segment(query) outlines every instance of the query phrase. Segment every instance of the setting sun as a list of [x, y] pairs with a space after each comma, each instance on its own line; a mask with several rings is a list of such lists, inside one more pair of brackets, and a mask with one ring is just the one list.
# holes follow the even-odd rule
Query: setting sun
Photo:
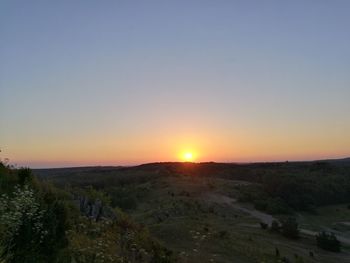
[[183, 159], [186, 161], [192, 161], [193, 159], [193, 153], [191, 152], [185, 152], [183, 155]]

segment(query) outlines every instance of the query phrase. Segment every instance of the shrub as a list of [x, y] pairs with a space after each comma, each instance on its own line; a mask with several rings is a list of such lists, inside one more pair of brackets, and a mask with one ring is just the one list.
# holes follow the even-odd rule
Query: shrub
[[316, 236], [317, 246], [325, 250], [336, 252], [340, 252], [341, 248], [341, 246], [340, 242], [333, 233], [327, 233], [324, 231], [322, 231]]
[[288, 206], [285, 201], [284, 201], [280, 198], [272, 198], [268, 200], [266, 210], [269, 214], [289, 214], [291, 213], [291, 209]]
[[264, 200], [257, 200], [255, 201], [254, 202], [254, 208], [261, 211], [266, 211], [266, 210], [268, 206], [267, 202]]
[[0, 199], [0, 221], [4, 231], [1, 233], [4, 250], [3, 257], [7, 257], [8, 262], [20, 262], [21, 260], [25, 262], [34, 262], [38, 259], [39, 253], [38, 248], [42, 245], [47, 232], [43, 227], [43, 216], [45, 211], [40, 208], [40, 205], [34, 194], [33, 190], [26, 185], [22, 188], [16, 187], [12, 197], [3, 194]]
[[29, 182], [32, 178], [32, 172], [30, 168], [20, 168], [17, 173], [19, 182], [22, 186], [23, 185], [27, 182]]
[[260, 227], [263, 229], [267, 229], [268, 228], [268, 224], [261, 222], [260, 223]]
[[225, 238], [229, 237], [229, 232], [225, 230], [220, 230], [222, 231], [218, 231], [220, 232], [218, 233], [220, 238]]
[[286, 204], [285, 200], [284, 202], [281, 198], [269, 198], [267, 199], [262, 199], [264, 200], [258, 199], [259, 200], [254, 200], [254, 205], [255, 209], [263, 211], [265, 211], [270, 214], [288, 214], [292, 213], [290, 207]]
[[295, 239], [299, 237], [298, 223], [297, 223], [296, 219], [292, 217], [288, 217], [288, 218], [282, 221], [281, 227], [281, 231], [284, 236], [288, 238], [291, 238]]
[[279, 232], [280, 230], [280, 225], [278, 221], [277, 220], [273, 220], [271, 224], [271, 231], [275, 232]]

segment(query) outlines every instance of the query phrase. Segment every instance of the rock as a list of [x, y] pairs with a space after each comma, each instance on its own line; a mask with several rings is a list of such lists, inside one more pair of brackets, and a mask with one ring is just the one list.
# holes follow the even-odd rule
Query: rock
[[90, 212], [91, 210], [89, 217], [90, 217], [96, 221], [98, 221], [101, 215], [102, 211], [102, 203], [98, 198], [92, 205], [91, 203], [91, 208]]
[[111, 207], [103, 205], [102, 201], [98, 199], [94, 200], [90, 200], [88, 197], [84, 196], [75, 196], [75, 200], [73, 200], [73, 202], [79, 209], [81, 213], [87, 217], [92, 219], [98, 222], [101, 218], [116, 219], [116, 215]]

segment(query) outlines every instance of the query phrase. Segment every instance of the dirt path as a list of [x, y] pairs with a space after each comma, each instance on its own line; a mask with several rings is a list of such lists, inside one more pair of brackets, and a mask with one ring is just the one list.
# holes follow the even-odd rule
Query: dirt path
[[260, 220], [260, 221], [269, 225], [271, 225], [272, 221], [277, 219], [272, 216], [254, 209], [249, 209], [242, 206], [238, 203], [236, 199], [224, 195], [218, 194], [209, 194], [207, 195], [206, 196], [207, 200], [221, 204], [224, 204], [229, 205], [235, 209], [239, 210], [251, 216]]
[[[335, 235], [340, 242], [347, 245], [350, 245], [350, 239], [339, 235], [340, 234], [335, 234]], [[300, 233], [308, 235], [315, 236], [319, 233], [311, 230], [305, 229], [299, 229], [300, 231]], [[327, 231], [330, 232], [332, 231]]]
[[[270, 215], [259, 211], [254, 209], [249, 209], [242, 206], [237, 202], [237, 200], [228, 196], [223, 195], [219, 194], [207, 194], [206, 196], [207, 200], [221, 204], [224, 204], [229, 205], [235, 209], [239, 210], [246, 213], [255, 218], [266, 224], [271, 225], [272, 221], [277, 219]], [[350, 238], [343, 237], [338, 234], [334, 233], [340, 242], [347, 245], [350, 245]], [[311, 236], [315, 236], [319, 233], [314, 231], [306, 229], [299, 229], [300, 233]]]

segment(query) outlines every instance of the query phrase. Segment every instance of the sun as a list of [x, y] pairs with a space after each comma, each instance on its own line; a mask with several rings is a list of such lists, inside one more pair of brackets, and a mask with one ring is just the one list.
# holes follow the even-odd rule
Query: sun
[[188, 162], [192, 161], [194, 157], [193, 153], [191, 152], [185, 152], [183, 155], [183, 159]]

